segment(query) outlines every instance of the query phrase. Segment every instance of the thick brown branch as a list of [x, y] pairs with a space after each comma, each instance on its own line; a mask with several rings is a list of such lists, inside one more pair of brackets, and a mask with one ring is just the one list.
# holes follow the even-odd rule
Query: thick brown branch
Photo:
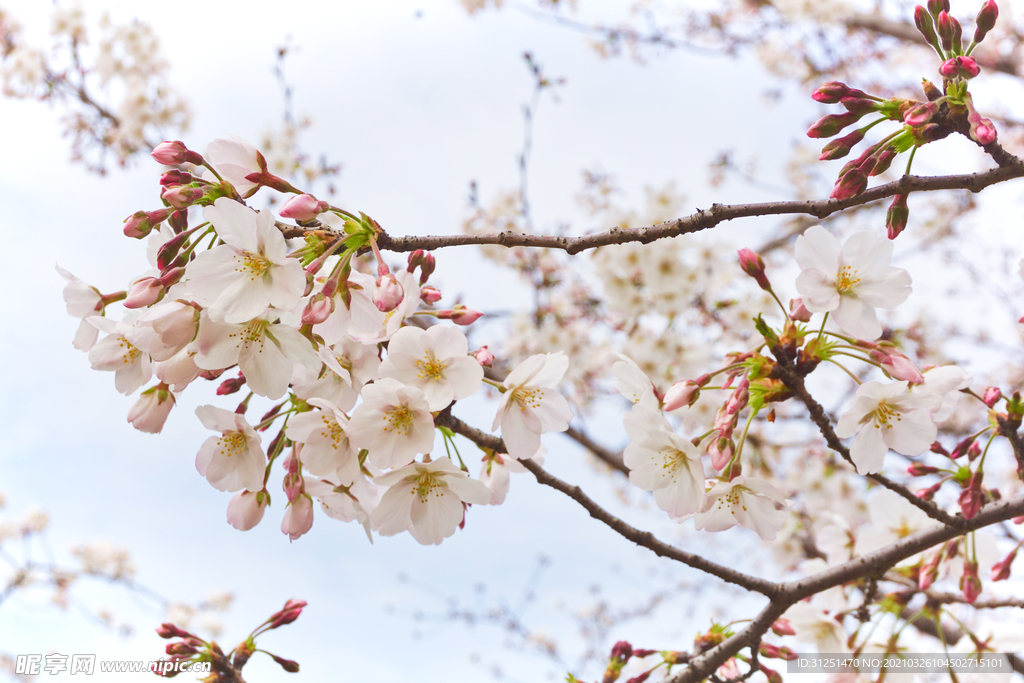
[[[772, 352], [778, 362], [775, 371], [777, 379], [781, 380], [806, 407], [812, 420], [818, 428], [829, 446], [848, 462], [853, 465], [849, 449], [842, 444], [822, 406], [814, 400], [806, 388], [802, 375], [798, 372], [786, 351], [778, 347], [773, 347]], [[965, 520], [961, 517], [951, 515], [932, 503], [922, 499], [904, 487], [879, 474], [868, 474], [868, 478], [899, 495], [932, 518], [948, 526], [956, 528], [963, 526]]]
[[[659, 540], [653, 534], [637, 529], [603, 509], [577, 486], [571, 485], [549, 474], [532, 460], [520, 460], [522, 464], [532, 472], [539, 482], [563, 492], [584, 507], [591, 516], [605, 524], [625, 538], [652, 551], [660, 556], [672, 559], [736, 585], [772, 598], [778, 588], [778, 584], [756, 577], [750, 576], [710, 561], [700, 556], [681, 550]], [[450, 411], [444, 411], [435, 418], [436, 424], [446, 427], [483, 447], [502, 453], [507, 452], [500, 438], [471, 426], [451, 415]]]

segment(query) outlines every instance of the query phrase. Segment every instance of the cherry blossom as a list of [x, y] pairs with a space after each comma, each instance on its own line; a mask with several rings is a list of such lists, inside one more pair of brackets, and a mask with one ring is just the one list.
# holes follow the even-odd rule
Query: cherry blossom
[[363, 386], [367, 383], [377, 379], [380, 362], [376, 346], [371, 344], [364, 344], [344, 335], [333, 347], [321, 346], [317, 351], [317, 355], [323, 362], [323, 367], [319, 373], [310, 371], [307, 366], [297, 366], [293, 384], [293, 391], [300, 399], [322, 398], [333, 403], [342, 411], [350, 410], [354, 406]]
[[274, 399], [281, 397], [286, 391], [296, 365], [303, 365], [315, 372], [321, 365], [308, 340], [293, 327], [273, 321], [277, 318], [273, 313], [268, 312], [242, 324], [218, 323], [204, 314], [201, 318], [197, 337], [189, 348], [195, 352], [195, 362], [198, 367], [209, 370], [218, 370], [238, 364], [251, 390], [259, 395]]
[[149, 355], [144, 353], [130, 342], [127, 338], [133, 326], [126, 322], [117, 322], [105, 317], [94, 316], [88, 318], [88, 322], [107, 335], [89, 350], [89, 360], [93, 369], [103, 371], [113, 371], [115, 375], [115, 389], [124, 394], [132, 394], [152, 377], [152, 368]]
[[895, 308], [909, 297], [911, 280], [907, 271], [890, 266], [894, 245], [880, 233], [867, 231], [855, 233], [841, 246], [836, 238], [821, 226], [813, 226], [796, 240], [796, 259], [802, 270], [796, 281], [796, 286], [807, 309], [813, 312], [830, 312], [834, 320], [844, 331], [858, 338], [877, 339], [882, 330], [874, 308]]
[[445, 456], [429, 463], [415, 463], [376, 478], [374, 483], [389, 487], [382, 497], [372, 519], [381, 535], [389, 536], [408, 530], [417, 541], [424, 545], [439, 544], [454, 533], [464, 518], [464, 503], [483, 505], [489, 504], [492, 497], [491, 490], [459, 469]]
[[176, 401], [174, 394], [169, 390], [166, 384], [160, 384], [144, 391], [129, 411], [127, 421], [140, 431], [148, 433], [159, 433], [162, 429], [171, 410], [174, 406]]
[[634, 405], [638, 404], [655, 410], [659, 407], [656, 392], [652, 382], [633, 360], [622, 354], [615, 354], [620, 360], [611, 365], [615, 381], [615, 388], [620, 394]]
[[335, 405], [325, 400], [313, 398], [308, 400], [309, 404], [321, 409], [320, 410], [301, 413], [291, 418], [286, 429], [287, 437], [304, 445], [301, 452], [303, 466], [309, 473], [318, 476], [323, 476], [336, 473], [343, 484], [350, 485], [359, 474], [359, 464], [356, 452], [352, 448], [345, 430], [348, 426], [348, 417]]
[[372, 543], [371, 526], [371, 518], [385, 490], [361, 473], [350, 486], [341, 484], [333, 476], [317, 479], [305, 478], [305, 491], [320, 501], [321, 509], [331, 518], [344, 522], [356, 521], [364, 527], [367, 537]]
[[103, 310], [103, 301], [102, 296], [98, 290], [82, 281], [60, 266], [56, 266], [56, 270], [67, 282], [62, 291], [68, 315], [81, 319], [80, 324], [73, 341], [73, 347], [84, 352], [90, 350], [98, 338], [99, 329], [87, 321], [89, 317], [95, 316]]
[[939, 398], [932, 392], [908, 392], [908, 382], [903, 381], [887, 384], [872, 380], [858, 387], [854, 405], [842, 415], [836, 428], [836, 433], [841, 439], [857, 435], [850, 449], [851, 460], [862, 475], [880, 471], [886, 452], [891, 449], [905, 455], [918, 455], [929, 449], [938, 434], [932, 412], [939, 404]]
[[205, 209], [204, 216], [213, 225], [224, 244], [199, 254], [186, 268], [187, 290], [193, 300], [208, 309], [208, 313], [212, 319], [229, 323], [242, 323], [261, 315], [269, 306], [289, 310], [297, 305], [306, 285], [304, 270], [298, 260], [287, 257], [287, 247], [283, 236], [275, 226], [275, 218], [270, 211], [256, 212], [228, 198], [221, 198]]
[[[415, 313], [420, 303], [418, 278], [404, 269], [393, 274], [406, 294], [397, 307], [385, 313], [380, 312], [370, 298], [370, 304], [376, 312], [375, 316], [367, 310], [359, 309], [360, 316], [356, 316], [356, 299], [353, 295], [352, 317], [348, 330], [352, 337], [365, 343], [373, 343], [389, 340], [401, 327], [405, 319]], [[353, 272], [349, 282], [358, 282], [365, 293], [372, 296], [375, 279], [370, 276]], [[361, 298], [360, 305], [364, 304]], [[344, 309], [343, 305], [337, 308]]]
[[[490, 505], [499, 505], [503, 503], [508, 493], [510, 486], [510, 473], [524, 473], [528, 471], [519, 461], [505, 454], [492, 453], [488, 452], [482, 459], [482, 464], [478, 479], [492, 491]], [[539, 465], [543, 464], [543, 454], [544, 450], [543, 445], [540, 451], [531, 459]]]
[[244, 489], [255, 492], [262, 490], [267, 460], [261, 446], [261, 438], [249, 424], [242, 415], [210, 405], [196, 407], [196, 414], [205, 427], [222, 434], [209, 437], [201, 447], [196, 459], [196, 469], [217, 489], [223, 491], [238, 491]]
[[846, 634], [841, 623], [814, 604], [802, 601], [795, 604], [788, 609], [784, 616], [796, 631], [796, 638], [802, 642], [815, 644], [819, 653], [844, 653], [849, 651]]
[[[916, 533], [933, 528], [941, 523], [929, 517], [925, 512], [914, 506], [894, 492], [887, 490], [879, 490], [867, 501], [871, 524], [861, 530], [857, 536], [854, 550], [857, 555], [864, 555], [901, 540]], [[918, 556], [914, 556], [909, 563], [914, 564]]]
[[629, 476], [631, 483], [644, 490], [653, 491], [657, 506], [675, 519], [683, 518], [698, 511], [703, 501], [705, 490], [705, 479], [700, 452], [690, 441], [676, 434], [661, 413], [638, 403], [622, 420], [632, 442], [626, 448], [623, 455], [624, 464], [631, 469]]
[[380, 364], [379, 373], [381, 377], [390, 377], [411, 386], [419, 388], [426, 394], [430, 411], [438, 411], [446, 407], [454, 400], [459, 400], [471, 395], [479, 389], [483, 376], [483, 369], [475, 359], [469, 355], [467, 338], [457, 329], [441, 325], [435, 325], [426, 330], [411, 326], [400, 329], [389, 341], [387, 358]]
[[384, 469], [405, 466], [419, 453], [428, 453], [432, 450], [435, 436], [433, 419], [430, 413], [426, 395], [418, 388], [407, 386], [391, 378], [384, 378], [364, 387], [362, 394], [363, 401], [352, 414], [347, 432], [354, 447], [369, 450], [368, 460], [375, 466]]
[[972, 376], [960, 367], [952, 365], [931, 368], [922, 374], [924, 379], [923, 385], [914, 389], [914, 393], [918, 395], [930, 395], [936, 398], [935, 404], [933, 408], [933, 418], [937, 423], [942, 422], [949, 418], [952, 414], [959, 396], [958, 392], [969, 387], [973, 380]]
[[787, 503], [782, 494], [770, 482], [740, 475], [729, 482], [717, 481], [705, 495], [704, 501], [695, 518], [696, 528], [711, 532], [717, 532], [739, 525], [757, 532], [766, 541], [773, 541], [787, 519]]
[[540, 434], [549, 431], [565, 431], [572, 416], [572, 411], [564, 397], [553, 388], [561, 381], [568, 367], [568, 358], [561, 352], [532, 355], [518, 365], [506, 378], [503, 384], [505, 390], [492, 426], [492, 431], [501, 427], [501, 432], [508, 454], [517, 459], [530, 459], [541, 447]]
[[229, 182], [242, 197], [248, 197], [259, 187], [257, 183], [247, 180], [246, 176], [263, 171], [263, 165], [260, 161], [260, 153], [251, 143], [237, 136], [232, 135], [230, 139], [219, 138], [209, 142], [204, 157], [228, 183]]
[[312, 498], [304, 493], [296, 497], [287, 507], [282, 520], [281, 529], [283, 533], [289, 536], [290, 541], [294, 541], [306, 533], [311, 529], [314, 519]]
[[269, 504], [269, 497], [265, 491], [254, 492], [247, 490], [242, 490], [234, 495], [229, 503], [227, 510], [227, 520], [231, 526], [241, 531], [246, 531], [256, 526], [262, 519]]
[[129, 340], [139, 348], [149, 354], [156, 361], [166, 361], [175, 355], [189, 344], [194, 338], [198, 328], [199, 312], [196, 307], [184, 302], [176, 300], [155, 305], [138, 317], [128, 336]]

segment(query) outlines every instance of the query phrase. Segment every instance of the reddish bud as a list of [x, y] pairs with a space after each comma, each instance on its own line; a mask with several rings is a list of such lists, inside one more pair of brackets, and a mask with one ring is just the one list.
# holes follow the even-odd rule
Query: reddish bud
[[1017, 554], [1017, 549], [1013, 549], [1004, 559], [992, 566], [991, 577], [991, 581], [998, 581], [1007, 580], [1010, 576], [1011, 570], [1011, 566], [1015, 559]]
[[493, 355], [488, 349], [488, 345], [485, 345], [472, 354], [474, 357], [482, 367], [491, 367], [495, 357]]
[[969, 519], [973, 518], [981, 509], [985, 501], [985, 496], [981, 485], [983, 477], [983, 473], [979, 471], [974, 473], [964, 484], [964, 487], [960, 494], [958, 501], [964, 518]]
[[942, 558], [943, 554], [941, 549], [931, 555], [920, 568], [918, 575], [918, 586], [921, 591], [926, 590], [938, 579], [938, 568]]
[[986, 406], [991, 409], [1002, 397], [1001, 390], [996, 387], [988, 387], [984, 393], [983, 400]]
[[998, 16], [998, 8], [994, 0], [987, 0], [982, 6], [976, 18], [976, 28], [973, 40], [976, 44], [983, 41], [987, 33], [995, 26]]
[[182, 642], [176, 642], [174, 643], [168, 643], [165, 649], [166, 654], [171, 655], [175, 655], [190, 656], [197, 653], [197, 649], [189, 644]]
[[169, 187], [171, 186], [186, 185], [192, 183], [196, 178], [189, 173], [178, 170], [172, 170], [161, 175], [159, 182], [161, 186]]
[[274, 661], [280, 665], [286, 672], [293, 673], [299, 672], [299, 664], [293, 660], [289, 660], [275, 655], [271, 655]]
[[258, 155], [261, 160], [262, 171], [249, 174], [245, 176], [245, 180], [255, 184], [255, 187], [246, 193], [246, 197], [251, 196], [261, 187], [267, 187], [283, 193], [297, 193], [297, 190], [286, 181], [270, 173], [266, 170], [265, 163], [261, 154]]
[[813, 124], [807, 131], [807, 136], [813, 138], [827, 138], [832, 137], [837, 134], [843, 129], [859, 120], [862, 115], [849, 112], [842, 114], [832, 114], [824, 116]]
[[914, 107], [905, 113], [903, 119], [906, 124], [913, 126], [920, 126], [930, 121], [938, 111], [939, 108], [936, 102], [927, 102]]
[[386, 313], [391, 311], [398, 307], [404, 299], [405, 294], [402, 286], [397, 280], [393, 274], [387, 273], [379, 276], [376, 280], [372, 296], [373, 302], [380, 311]]
[[157, 278], [147, 277], [139, 280], [132, 285], [123, 304], [126, 308], [133, 309], [151, 306], [162, 298], [165, 292], [165, 288]]
[[858, 129], [843, 137], [829, 143], [823, 148], [819, 157], [819, 161], [839, 159], [848, 155], [852, 148], [863, 140], [865, 133], [864, 129]]
[[973, 604], [981, 593], [983, 589], [982, 585], [978, 576], [978, 566], [977, 562], [966, 560], [964, 562], [963, 573], [960, 579], [960, 589], [963, 595], [965, 601], [969, 604]]
[[968, 460], [971, 462], [975, 461], [981, 454], [981, 448], [979, 443], [975, 442], [970, 445], [967, 451]]
[[843, 201], [855, 197], [864, 192], [867, 186], [867, 175], [859, 170], [851, 170], [841, 177], [834, 187], [829, 197], [838, 201]]
[[790, 317], [792, 321], [809, 322], [813, 314], [805, 307], [802, 298], [790, 299]]
[[919, 463], [913, 463], [907, 469], [908, 473], [912, 476], [918, 477], [937, 473], [939, 469], [935, 467], [926, 465]]
[[744, 409], [749, 401], [749, 380], [745, 375], [737, 385], [727, 402], [725, 408], [725, 412], [730, 415], [736, 415]]
[[916, 6], [914, 15], [915, 25], [924, 37], [927, 43], [937, 48], [939, 47], [939, 41], [935, 29], [933, 17], [923, 6]]
[[432, 286], [428, 285], [421, 287], [420, 297], [423, 302], [429, 305], [434, 304], [442, 298], [441, 292]]
[[334, 311], [335, 306], [334, 297], [329, 297], [320, 292], [312, 297], [304, 309], [301, 318], [301, 323], [305, 325], [309, 323], [313, 325], [323, 323]]
[[246, 382], [244, 375], [240, 373], [238, 377], [225, 380], [219, 385], [216, 391], [217, 396], [228, 395], [238, 392]]
[[923, 489], [915, 491], [915, 495], [920, 499], [929, 501], [932, 500], [935, 494], [939, 489], [943, 482], [939, 482], [931, 486]]
[[917, 384], [923, 384], [925, 378], [920, 371], [907, 357], [890, 347], [880, 346], [869, 353], [870, 357], [881, 365], [882, 369], [886, 371], [892, 378]]
[[456, 324], [465, 326], [471, 324], [484, 315], [482, 312], [467, 308], [460, 304], [451, 309], [437, 312], [438, 319], [450, 319]]
[[952, 23], [953, 20], [945, 9], [937, 15], [936, 27], [941, 46], [947, 53], [953, 49], [954, 36], [954, 29]]
[[772, 632], [779, 636], [796, 635], [796, 631], [790, 622], [786, 618], [781, 618], [774, 621], [771, 627]]
[[191, 633], [179, 628], [175, 625], [171, 623], [163, 623], [155, 630], [159, 637], [166, 639], [175, 638], [187, 638], [194, 637]]
[[[909, 218], [909, 208], [907, 204], [908, 194], [896, 194], [887, 212], [886, 221], [887, 235], [890, 240], [894, 239], [906, 229]], [[919, 382], [924, 381], [922, 380], [914, 380]]]
[[203, 197], [204, 191], [200, 188], [188, 186], [178, 186], [174, 187], [165, 187], [161, 193], [161, 198], [170, 205], [176, 209], [180, 210], [190, 206]]
[[872, 165], [868, 174], [870, 176], [877, 176], [886, 171], [891, 165], [897, 155], [897, 151], [890, 147], [886, 147], [875, 154], [871, 160]]
[[939, 441], [935, 441], [930, 448], [930, 452], [942, 455], [949, 456], [949, 452], [945, 449]]
[[292, 197], [283, 205], [279, 213], [283, 218], [290, 218], [302, 222], [313, 221], [319, 214], [328, 210], [329, 206], [327, 202], [317, 200], [316, 198], [308, 194], [300, 194]]
[[840, 99], [841, 104], [846, 108], [848, 112], [861, 116], [879, 109], [879, 105], [877, 102], [867, 98], [854, 96], [847, 96]]
[[832, 104], [839, 103], [845, 97], [863, 97], [867, 95], [860, 90], [849, 88], [846, 84], [836, 81], [831, 81], [823, 84], [816, 89], [812, 95], [812, 99], [818, 102], [826, 104]]
[[664, 410], [669, 411], [673, 411], [686, 406], [692, 406], [699, 398], [700, 392], [700, 388], [697, 383], [692, 380], [684, 380], [674, 383], [664, 396]]
[[771, 291], [771, 286], [765, 274], [765, 265], [763, 259], [757, 254], [748, 248], [738, 250], [739, 259], [742, 270], [756, 281], [761, 288], [766, 291]]
[[991, 121], [986, 118], [979, 117], [975, 120], [971, 120], [970, 136], [981, 145], [989, 145], [997, 139], [997, 133], [995, 128]]
[[167, 220], [169, 225], [176, 234], [180, 233], [187, 229], [188, 225], [188, 214], [187, 210], [182, 210], [180, 211], [173, 211], [169, 216]]
[[186, 163], [197, 165], [203, 165], [203, 159], [201, 155], [191, 151], [180, 141], [165, 141], [157, 145], [150, 154], [154, 160], [164, 165], [174, 165]]
[[954, 459], [958, 459], [967, 453], [970, 447], [974, 442], [975, 438], [974, 436], [970, 436], [957, 443], [950, 455], [950, 457]]

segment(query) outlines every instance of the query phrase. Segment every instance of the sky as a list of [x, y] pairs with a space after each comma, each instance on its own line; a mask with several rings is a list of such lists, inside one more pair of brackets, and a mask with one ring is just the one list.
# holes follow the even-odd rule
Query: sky
[[[562, 680], [566, 668], [529, 651], [485, 619], [468, 628], [457, 616], [459, 605], [483, 614], [498, 604], [518, 610], [529, 629], [562, 638], [569, 667], [580, 650], [573, 620], [602, 598], [615, 607], [635, 607], [658, 591], [688, 584], [650, 618], [615, 628], [607, 643], [627, 637], [637, 646], [683, 650], [712, 615], [749, 616], [760, 604], [635, 547], [589, 519], [575, 503], [521, 474], [503, 506], [474, 509], [465, 529], [438, 547], [421, 547], [407, 535], [368, 542], [361, 528], [317, 516], [312, 532], [291, 544], [279, 530], [283, 493], [256, 529], [240, 534], [223, 520], [230, 495], [216, 491], [193, 469], [194, 456], [207, 433], [191, 413], [196, 405], [211, 401], [213, 387], [189, 389], [159, 437], [137, 432], [123, 418], [134, 399], [116, 394], [111, 375], [92, 371], [70, 344], [77, 322], [64, 315], [58, 264], [106, 292], [121, 288], [146, 267], [141, 246], [119, 234], [125, 215], [157, 206], [158, 165], [143, 157], [100, 178], [69, 162], [69, 142], [59, 136], [58, 111], [42, 103], [2, 99], [0, 136], [0, 228], [8, 244], [0, 279], [9, 319], [0, 343], [4, 365], [0, 409], [0, 486], [10, 515], [36, 504], [53, 517], [47, 541], [59, 558], [73, 545], [100, 538], [131, 549], [139, 582], [174, 600], [195, 601], [224, 588], [237, 595], [221, 643], [231, 646], [292, 596], [310, 602], [300, 621], [260, 640], [273, 653], [301, 662], [303, 680], [416, 681], [488, 680], [496, 663], [510, 681]], [[772, 82], [756, 63], [675, 53], [647, 62], [600, 59], [576, 33], [537, 21], [513, 9], [470, 16], [454, 1], [219, 3], [197, 5], [89, 0], [90, 18], [107, 9], [119, 21], [135, 16], [155, 26], [172, 67], [171, 82], [191, 102], [194, 123], [182, 139], [198, 150], [213, 138], [235, 134], [254, 141], [282, 116], [282, 99], [272, 72], [275, 48], [286, 41], [295, 48], [285, 65], [297, 113], [313, 120], [300, 145], [343, 164], [338, 196], [341, 205], [370, 214], [393, 234], [458, 233], [471, 180], [477, 181], [482, 201], [518, 185], [516, 161], [523, 139], [522, 108], [533, 86], [521, 54], [529, 49], [550, 75], [567, 78], [556, 103], [546, 98], [536, 113], [530, 174], [533, 215], [544, 230], [572, 221], [574, 233], [591, 229], [573, 202], [584, 169], [599, 167], [617, 177], [631, 203], [641, 205], [643, 187], [675, 181], [696, 206], [783, 198], [735, 181], [711, 189], [706, 166], [724, 149], [755, 146], [765, 176], [778, 175], [790, 146], [816, 112], [790, 87], [781, 103], [769, 107], [757, 94]], [[151, 633], [162, 615], [144, 600], [103, 585], [87, 584], [77, 594], [93, 608], [110, 606], [139, 630], [127, 640], [96, 626], [74, 608], [62, 615], [39, 598], [14, 599], [0, 608], [0, 642], [9, 652], [99, 653], [101, 658], [156, 658], [164, 643]], [[569, 440], [549, 434], [547, 466], [632, 522], [696, 551], [727, 557], [746, 550], [651, 514], [649, 501], [603, 473]], [[526, 291], [512, 276], [481, 262], [474, 249], [439, 252], [436, 280], [443, 292], [461, 292], [472, 308], [521, 309]], [[39, 41], [45, 40], [47, 2], [3, 2]], [[254, 658], [246, 670], [250, 681], [294, 680], [266, 658]], [[494, 407], [481, 403], [463, 413], [471, 423], [489, 427]], [[736, 231], [753, 239], [770, 229], [753, 221]], [[623, 437], [617, 425], [594, 430], [617, 446]]]

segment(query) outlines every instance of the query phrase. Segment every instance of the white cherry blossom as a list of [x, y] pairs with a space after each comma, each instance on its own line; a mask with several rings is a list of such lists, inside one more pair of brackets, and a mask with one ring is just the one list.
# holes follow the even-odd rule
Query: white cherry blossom
[[712, 532], [722, 531], [737, 525], [756, 531], [766, 541], [773, 541], [787, 519], [787, 504], [783, 495], [771, 484], [763, 480], [740, 475], [730, 482], [716, 481], [711, 489], [707, 492], [703, 503], [695, 518], [696, 528]]
[[492, 431], [500, 428], [508, 454], [517, 459], [531, 458], [541, 447], [540, 435], [546, 431], [565, 432], [572, 417], [572, 411], [566, 399], [554, 389], [568, 370], [568, 359], [561, 351], [554, 353], [533, 355], [523, 361], [507, 377], [503, 384], [506, 390], [502, 395], [500, 404], [492, 426]]
[[301, 453], [302, 464], [311, 475], [324, 476], [336, 473], [342, 484], [351, 485], [359, 473], [359, 464], [356, 451], [351, 446], [346, 430], [349, 422], [347, 416], [335, 405], [325, 400], [313, 398], [307, 402], [320, 409], [292, 416], [287, 425], [286, 434], [291, 440], [304, 444]]
[[634, 361], [627, 356], [617, 352], [616, 356], [621, 359], [613, 364], [612, 369], [615, 380], [614, 384], [616, 389], [622, 396], [635, 405], [640, 405], [657, 410], [659, 406], [653, 383]]
[[868, 474], [881, 470], [885, 454], [891, 449], [905, 455], [918, 455], [929, 449], [938, 434], [932, 412], [941, 401], [933, 392], [909, 392], [906, 380], [887, 384], [872, 380], [858, 387], [854, 405], [842, 415], [836, 428], [836, 433], [841, 439], [857, 435], [850, 449], [851, 458], [859, 473]]
[[128, 336], [129, 340], [139, 348], [152, 356], [154, 361], [166, 361], [175, 355], [189, 344], [194, 338], [198, 328], [199, 312], [195, 307], [184, 302], [175, 300], [158, 304], [151, 307], [138, 318]]
[[840, 622], [826, 613], [819, 607], [809, 602], [801, 601], [791, 606], [782, 617], [788, 620], [796, 632], [796, 638], [802, 642], [814, 644], [817, 648], [819, 653], [844, 653], [849, 651], [847, 644], [847, 635]]
[[882, 330], [874, 308], [894, 308], [905, 301], [911, 291], [908, 271], [890, 266], [893, 244], [880, 232], [857, 232], [841, 246], [836, 238], [821, 226], [813, 226], [796, 240], [796, 259], [802, 270], [796, 281], [796, 287], [807, 309], [813, 312], [830, 312], [836, 323], [849, 334], [862, 339], [877, 339]]
[[330, 517], [342, 521], [356, 521], [363, 526], [368, 538], [372, 544], [371, 527], [371, 519], [381, 499], [384, 489], [360, 473], [350, 485], [340, 484], [335, 477], [327, 477], [319, 479], [305, 478], [305, 489], [308, 494], [319, 500], [323, 511]]
[[246, 180], [246, 176], [260, 172], [259, 152], [251, 143], [237, 136], [232, 135], [230, 139], [221, 138], [215, 139], [208, 144], [204, 157], [207, 162], [211, 164], [224, 179], [231, 184], [240, 195], [244, 197], [248, 196], [258, 187], [256, 183]]
[[[362, 287], [358, 301], [353, 290], [352, 316], [347, 332], [354, 338], [365, 343], [374, 343], [389, 340], [401, 327], [405, 319], [417, 311], [420, 301], [419, 295], [420, 291], [418, 277], [404, 270], [393, 273], [406, 295], [397, 307], [386, 313], [379, 312], [370, 298], [370, 304], [377, 312], [375, 317], [368, 309], [364, 310], [365, 302], [364, 296], [371, 296], [376, 278], [360, 273], [353, 272], [350, 277], [350, 282], [356, 282]], [[343, 304], [336, 307], [335, 315], [339, 308], [345, 309]]]
[[433, 418], [429, 410], [426, 396], [420, 389], [404, 385], [392, 378], [384, 378], [364, 387], [362, 393], [363, 401], [352, 414], [347, 431], [353, 447], [368, 449], [368, 460], [375, 466], [384, 470], [409, 464], [418, 453], [428, 453], [432, 450], [435, 436]]
[[463, 520], [465, 503], [481, 505], [489, 504], [492, 496], [491, 490], [459, 469], [446, 456], [429, 463], [415, 463], [376, 478], [374, 483], [389, 487], [382, 497], [372, 519], [381, 535], [389, 536], [408, 530], [417, 541], [424, 545], [437, 544], [453, 534]]
[[242, 531], [246, 531], [256, 526], [262, 519], [269, 502], [269, 496], [264, 492], [254, 492], [247, 490], [242, 490], [234, 495], [229, 503], [227, 511], [227, 520], [232, 527]]
[[216, 322], [204, 314], [201, 318], [197, 337], [189, 348], [195, 352], [195, 362], [198, 367], [209, 370], [223, 369], [237, 363], [252, 391], [259, 395], [274, 399], [284, 396], [296, 365], [303, 365], [314, 372], [322, 364], [314, 352], [310, 342], [291, 326], [274, 322], [275, 316], [269, 312], [242, 324]]
[[261, 446], [261, 438], [242, 415], [210, 405], [196, 407], [196, 414], [205, 427], [222, 434], [209, 437], [201, 447], [196, 458], [196, 469], [219, 491], [238, 491], [242, 489], [257, 492], [263, 489], [267, 460]]
[[631, 469], [629, 476], [631, 483], [644, 490], [653, 491], [657, 506], [675, 519], [683, 518], [698, 511], [703, 501], [705, 490], [705, 479], [700, 452], [690, 441], [676, 434], [662, 414], [639, 403], [623, 419], [626, 430], [632, 442], [626, 448], [623, 455], [624, 464]]
[[94, 316], [87, 319], [94, 327], [108, 335], [93, 346], [89, 351], [89, 360], [94, 370], [115, 372], [115, 389], [124, 394], [132, 394], [152, 377], [152, 368], [149, 355], [140, 350], [127, 339], [133, 326], [126, 322], [118, 322], [105, 317]]
[[243, 323], [264, 313], [267, 308], [290, 309], [298, 304], [306, 285], [305, 273], [299, 260], [287, 257], [287, 248], [283, 235], [275, 226], [275, 216], [269, 211], [256, 212], [228, 198], [221, 198], [205, 209], [204, 217], [212, 223], [224, 244], [199, 254], [186, 268], [187, 290], [193, 300], [206, 307], [212, 319], [229, 323]]
[[937, 399], [932, 410], [935, 422], [942, 422], [949, 418], [952, 414], [959, 396], [958, 392], [969, 387], [973, 380], [972, 376], [960, 367], [952, 365], [931, 368], [923, 373], [924, 383], [920, 386], [914, 388], [914, 395], [923, 395], [930, 394]]
[[311, 371], [304, 366], [298, 366], [293, 380], [293, 392], [302, 399], [321, 398], [334, 403], [341, 411], [348, 411], [354, 406], [362, 388], [366, 383], [377, 379], [380, 362], [376, 345], [358, 342], [347, 336], [343, 336], [333, 347], [321, 346], [317, 351], [317, 355], [324, 363], [319, 373]]
[[430, 411], [442, 410], [454, 400], [460, 400], [475, 393], [482, 383], [483, 369], [477, 361], [468, 354], [468, 343], [464, 334], [456, 328], [440, 325], [435, 325], [426, 330], [416, 327], [404, 327], [394, 334], [388, 343], [388, 354], [379, 367], [380, 377], [391, 377], [410, 386], [418, 387], [426, 394]]
[[98, 338], [98, 328], [89, 323], [87, 319], [100, 313], [103, 309], [102, 296], [97, 289], [87, 284], [60, 266], [56, 266], [56, 270], [67, 282], [62, 291], [68, 315], [81, 320], [80, 324], [73, 341], [73, 347], [84, 352], [90, 350]]

